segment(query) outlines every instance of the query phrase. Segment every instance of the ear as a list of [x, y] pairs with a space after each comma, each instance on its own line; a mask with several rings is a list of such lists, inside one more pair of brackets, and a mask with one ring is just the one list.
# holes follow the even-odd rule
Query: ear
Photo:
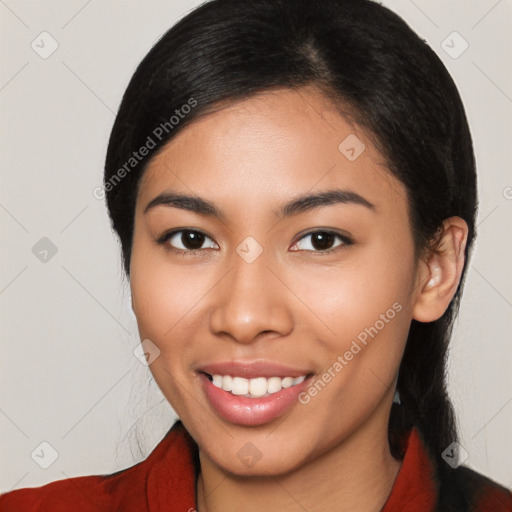
[[448, 307], [457, 290], [460, 280], [465, 261], [465, 250], [468, 233], [468, 227], [465, 221], [459, 217], [451, 217], [444, 220], [436, 247], [427, 254], [426, 258], [421, 260], [418, 266], [416, 290], [416, 299], [413, 309], [413, 319], [422, 322], [431, 322], [440, 318]]

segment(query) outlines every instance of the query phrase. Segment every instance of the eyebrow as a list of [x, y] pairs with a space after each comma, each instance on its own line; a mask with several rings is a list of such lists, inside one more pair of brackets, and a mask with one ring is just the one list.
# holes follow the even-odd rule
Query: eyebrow
[[[376, 206], [372, 203], [357, 193], [349, 190], [334, 189], [312, 194], [303, 194], [282, 205], [278, 210], [274, 212], [280, 219], [299, 214], [319, 207], [337, 204], [353, 204], [363, 206], [373, 211], [376, 211]], [[226, 217], [222, 210], [212, 202], [200, 197], [170, 192], [163, 192], [150, 201], [144, 209], [144, 214], [154, 207], [161, 206], [174, 207], [194, 212], [198, 214], [219, 219], [224, 221]]]

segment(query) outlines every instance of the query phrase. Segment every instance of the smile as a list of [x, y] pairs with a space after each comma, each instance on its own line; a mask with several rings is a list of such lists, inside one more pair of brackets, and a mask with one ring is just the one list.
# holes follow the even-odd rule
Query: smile
[[214, 386], [237, 396], [242, 396], [248, 398], [259, 398], [269, 396], [282, 390], [296, 385], [301, 383], [306, 379], [306, 374], [295, 378], [291, 377], [280, 378], [276, 376], [268, 378], [264, 377], [259, 377], [248, 379], [242, 377], [227, 375], [218, 375], [220, 374], [210, 375], [206, 374]]

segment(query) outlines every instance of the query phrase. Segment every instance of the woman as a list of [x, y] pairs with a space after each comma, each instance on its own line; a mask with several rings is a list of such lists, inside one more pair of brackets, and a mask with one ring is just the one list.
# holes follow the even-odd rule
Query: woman
[[180, 419], [145, 461], [115, 474], [74, 478], [33, 489], [19, 489], [0, 497], [1, 510], [165, 510], [210, 512], [219, 510], [428, 511], [511, 511], [511, 492], [461, 464], [454, 415], [446, 390], [444, 361], [475, 234], [476, 178], [472, 144], [464, 110], [455, 85], [435, 53], [396, 15], [370, 0], [213, 0], [199, 7], [165, 34], [140, 64], [127, 88], [112, 131], [105, 165], [105, 188], [112, 224], [120, 239], [143, 349], [156, 382]]

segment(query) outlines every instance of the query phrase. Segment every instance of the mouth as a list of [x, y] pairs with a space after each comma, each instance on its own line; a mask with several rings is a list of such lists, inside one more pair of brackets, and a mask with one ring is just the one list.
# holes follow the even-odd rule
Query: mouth
[[249, 379], [237, 376], [216, 374], [212, 375], [205, 373], [206, 376], [215, 387], [223, 390], [237, 396], [241, 396], [247, 398], [259, 398], [269, 396], [291, 387], [302, 383], [311, 374], [303, 375], [296, 377], [282, 377], [274, 376], [269, 378], [263, 377], [258, 377]]
[[295, 369], [275, 364], [260, 362], [256, 362], [213, 364], [196, 370], [204, 395], [215, 413], [226, 421], [232, 424], [247, 426], [255, 426], [267, 424], [293, 409], [299, 402], [299, 395], [307, 388], [315, 373], [302, 369]]

